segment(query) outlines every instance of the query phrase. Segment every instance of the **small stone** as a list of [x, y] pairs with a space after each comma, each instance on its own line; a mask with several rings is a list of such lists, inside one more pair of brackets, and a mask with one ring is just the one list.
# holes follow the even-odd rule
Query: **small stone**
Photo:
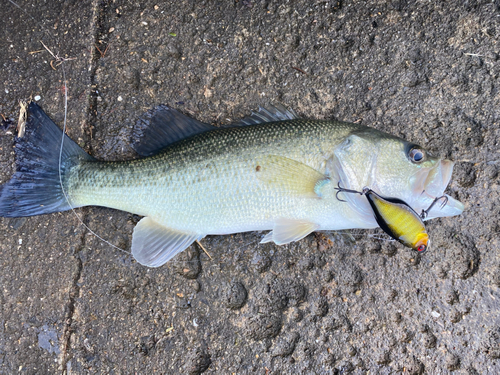
[[446, 296], [446, 302], [451, 305], [452, 305], [459, 302], [459, 298], [458, 293], [454, 290], [450, 290]]
[[410, 87], [415, 87], [419, 82], [417, 74], [414, 72], [408, 72], [408, 73], [404, 75], [401, 79], [401, 82], [403, 86]]
[[440, 265], [438, 266], [437, 267], [436, 272], [437, 276], [441, 279], [443, 279], [447, 278], [449, 269], [447, 268], [449, 267]]
[[399, 339], [400, 342], [410, 343], [414, 335], [413, 334], [413, 333], [405, 329], [402, 333]]
[[355, 370], [354, 366], [351, 362], [347, 361], [342, 361], [338, 364], [337, 369], [338, 370], [334, 373], [345, 374], [352, 374], [354, 371]]
[[492, 359], [499, 359], [500, 357], [500, 327], [496, 327], [489, 332], [488, 338], [484, 344], [483, 345], [483, 349], [486, 354]]
[[247, 298], [247, 291], [244, 285], [240, 282], [233, 282], [225, 287], [222, 298], [228, 308], [235, 310], [241, 308], [244, 304]]
[[333, 272], [330, 270], [324, 270], [321, 276], [322, 281], [326, 283], [329, 283], [333, 278]]
[[428, 332], [424, 335], [423, 341], [424, 339], [424, 346], [428, 349], [434, 348], [436, 347], [437, 339], [432, 333]]
[[293, 332], [286, 337], [279, 340], [275, 347], [273, 351], [272, 356], [277, 356], [286, 357], [291, 355], [294, 351], [297, 343], [300, 338], [300, 334]]
[[301, 310], [297, 307], [296, 307], [292, 309], [291, 317], [292, 321], [296, 322], [300, 322], [303, 318], [303, 314]]
[[298, 265], [299, 269], [303, 271], [307, 271], [313, 269], [314, 267], [314, 257], [311, 255], [307, 256], [305, 256], [300, 259]]
[[188, 360], [185, 366], [186, 372], [191, 375], [197, 375], [202, 373], [206, 371], [212, 362], [211, 363], [211, 358], [209, 354], [202, 348], [197, 348], [190, 353]]
[[386, 365], [390, 363], [390, 356], [388, 351], [383, 351], [385, 352], [381, 353], [376, 361], [379, 365]]
[[486, 176], [487, 177], [492, 180], [496, 178], [498, 175], [498, 170], [496, 166], [494, 165], [489, 165], [485, 168], [484, 173]]
[[425, 368], [423, 364], [417, 359], [413, 357], [407, 361], [404, 366], [404, 367], [409, 375], [422, 375], [424, 372]]
[[435, 318], [438, 318], [442, 315], [436, 311], [432, 311], [431, 314], [431, 316]]
[[373, 254], [375, 253], [379, 253], [381, 249], [381, 246], [379, 242], [377, 241], [373, 241], [369, 243], [368, 243], [366, 247], [368, 252]]
[[393, 313], [392, 318], [393, 321], [398, 324], [401, 323], [402, 319], [402, 315], [398, 312], [394, 312], [396, 313]]
[[453, 323], [457, 323], [461, 321], [462, 317], [462, 313], [456, 310], [453, 310], [450, 315], [450, 321]]
[[181, 298], [178, 303], [177, 306], [178, 308], [183, 309], [185, 310], [190, 308], [190, 301], [185, 298]]
[[390, 242], [386, 242], [382, 247], [382, 250], [381, 250], [383, 254], [389, 256], [389, 257], [393, 256], [397, 253], [397, 249], [396, 245]]
[[201, 284], [196, 280], [192, 280], [191, 285], [191, 286], [195, 292], [199, 292], [201, 289]]
[[329, 353], [329, 354], [326, 355], [323, 362], [326, 366], [334, 366], [337, 360], [334, 354]]
[[261, 252], [257, 251], [254, 255], [252, 260], [251, 263], [253, 269], [259, 273], [262, 273], [268, 270], [271, 265], [271, 258], [263, 252]]
[[154, 349], [156, 345], [156, 340], [153, 334], [150, 336], [145, 336], [141, 337], [140, 342], [138, 345], [139, 351], [139, 352], [145, 356], [149, 356]]
[[173, 267], [176, 273], [188, 279], [196, 279], [201, 271], [201, 264], [199, 258], [199, 251], [196, 247], [192, 246], [186, 250], [176, 257], [178, 261], [174, 263]]
[[419, 328], [419, 332], [424, 333], [428, 332], [429, 330], [429, 326], [426, 324], [420, 324]]
[[171, 43], [169, 43], [166, 47], [166, 52], [167, 56], [173, 58], [177, 58], [177, 59], [181, 57], [181, 53], [178, 47]]
[[267, 338], [272, 338], [277, 336], [281, 330], [282, 322], [282, 314], [272, 314], [257, 315], [249, 319], [246, 328], [248, 334], [252, 339], [257, 340], [263, 340]]
[[446, 366], [448, 370], [453, 371], [457, 370], [460, 366], [460, 360], [457, 356], [450, 354], [446, 359]]
[[37, 101], [41, 100], [41, 96], [37, 95], [34, 97], [35, 102], [36, 101]]
[[323, 297], [321, 295], [315, 303], [313, 308], [314, 312], [314, 315], [318, 317], [325, 317], [329, 310], [328, 302], [326, 298], [327, 297]]
[[479, 373], [474, 367], [470, 366], [467, 370], [467, 375], [479, 375]]

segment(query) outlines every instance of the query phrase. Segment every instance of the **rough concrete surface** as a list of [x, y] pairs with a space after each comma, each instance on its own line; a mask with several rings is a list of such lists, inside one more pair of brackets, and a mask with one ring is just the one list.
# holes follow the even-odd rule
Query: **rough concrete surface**
[[[68, 134], [94, 156], [108, 161], [133, 157], [129, 144], [132, 127], [140, 115], [157, 104], [167, 104], [202, 121], [218, 125], [228, 123], [269, 102], [282, 102], [305, 117], [360, 122], [427, 146], [433, 152], [458, 161], [448, 193], [464, 202], [467, 210], [459, 217], [432, 220], [428, 225], [433, 244], [429, 252], [421, 256], [393, 242], [376, 239], [367, 232], [315, 234], [289, 246], [259, 245], [262, 232], [208, 237], [202, 241], [212, 260], [195, 245], [158, 270], [141, 267], [128, 254], [103, 243], [81, 225], [73, 212], [18, 219], [0, 218], [0, 374], [87, 373], [173, 373], [272, 374], [287, 373], [390, 374], [500, 374], [499, 142], [500, 130], [500, 2], [487, 0], [437, 1], [376, 0], [290, 1], [68, 1], [18, 0], [19, 8], [7, 0], [1, 0], [2, 18], [0, 37], [0, 113], [8, 120], [18, 118], [18, 100], [40, 95], [39, 105], [61, 126], [64, 114], [64, 83], [62, 66], [41, 46], [40, 40], [59, 57], [75, 58], [64, 63], [68, 93]], [[104, 208], [85, 208], [76, 211], [87, 225], [110, 242], [129, 251], [136, 216]], [[0, 130], [0, 182], [6, 182], [15, 169], [13, 148], [15, 125]]]

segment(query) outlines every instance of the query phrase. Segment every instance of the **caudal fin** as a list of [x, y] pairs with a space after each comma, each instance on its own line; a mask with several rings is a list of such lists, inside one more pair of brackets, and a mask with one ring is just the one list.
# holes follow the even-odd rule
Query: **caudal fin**
[[[0, 187], [0, 217], [12, 217], [31, 216], [68, 210], [71, 208], [66, 199], [60, 184], [59, 171], [59, 156], [62, 138], [62, 131], [43, 111], [36, 103], [32, 102], [28, 108], [29, 114], [24, 137], [16, 139], [16, 172], [10, 181]], [[94, 160], [90, 156], [65, 134], [62, 152], [61, 163], [61, 173], [64, 180], [64, 173], [72, 166], [82, 160]]]

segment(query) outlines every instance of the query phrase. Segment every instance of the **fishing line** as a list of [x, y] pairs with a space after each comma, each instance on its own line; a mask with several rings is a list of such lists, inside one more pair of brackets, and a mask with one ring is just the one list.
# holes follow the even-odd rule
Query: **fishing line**
[[[113, 244], [99, 235], [88, 226], [78, 214], [70, 202], [69, 197], [64, 187], [62, 179], [62, 155], [64, 146], [64, 142], [67, 126], [68, 98], [68, 88], [65, 70], [65, 62], [74, 58], [65, 58], [61, 57], [57, 54], [52, 52], [44, 43], [40, 41], [43, 46], [52, 56], [61, 68], [63, 77], [64, 101], [64, 116], [62, 137], [59, 152], [58, 169], [59, 183], [65, 199], [71, 210], [76, 217], [79, 223], [92, 235], [104, 243], [115, 249], [120, 251], [130, 256], [132, 255], [130, 252]], [[49, 30], [42, 23], [37, 20], [16, 3], [12, 0], [7, 0], [42, 28], [48, 37], [53, 41], [57, 43], [51, 35]], [[362, 233], [347, 233], [340, 231], [334, 231], [333, 234], [352, 237], [357, 236], [365, 237], [366, 236], [375, 238], [384, 241], [394, 241], [390, 238], [386, 238], [376, 237], [378, 234]], [[248, 246], [260, 242], [260, 239], [256, 239], [238, 247], [234, 252], [235, 253]], [[173, 263], [177, 262], [182, 263], [189, 263], [202, 262], [202, 259], [192, 261], [172, 260], [168, 263]], [[199, 247], [203, 249], [203, 245]]]
[[[64, 142], [67, 126], [68, 98], [68, 88], [65, 70], [65, 62], [73, 59], [60, 57], [57, 53], [52, 52], [44, 43], [40, 41], [43, 46], [52, 56], [61, 67], [63, 78], [64, 100], [64, 114], [63, 129], [61, 139], [61, 143], [59, 151], [58, 168], [59, 183], [65, 199], [68, 205], [80, 224], [92, 235], [104, 243], [115, 249], [120, 251], [130, 256], [132, 255], [130, 252], [113, 244], [99, 235], [88, 226], [78, 214], [70, 202], [69, 197], [64, 187], [62, 179], [62, 155], [64, 146]], [[12, 0], [8, 0], [11, 4], [17, 8], [41, 27], [45, 33], [52, 41], [57, 43], [51, 35], [49, 30], [40, 22], [38, 21], [15, 2]], [[177, 262], [184, 263], [193, 263], [198, 261], [178, 261], [172, 260], [168, 263], [173, 263]], [[238, 250], [254, 242], [259, 242], [256, 240], [241, 246]], [[203, 245], [199, 247], [203, 249]], [[200, 263], [203, 260], [199, 259]]]
[[[65, 71], [64, 63], [74, 58], [63, 58], [51, 51], [44, 43], [40, 41], [43, 46], [61, 66], [63, 77], [64, 101], [64, 113], [63, 130], [61, 140], [61, 145], [59, 150], [58, 171], [60, 186], [66, 201], [79, 222], [85, 229], [99, 240], [115, 249], [125, 253], [130, 256], [132, 256], [130, 252], [113, 244], [99, 235], [88, 226], [78, 214], [72, 205], [62, 183], [62, 175], [61, 171], [62, 161], [62, 153], [64, 145], [64, 139], [67, 127], [68, 92], [68, 88]], [[52, 39], [49, 31], [46, 27], [27, 12], [20, 6], [12, 0], [8, 0], [9, 2], [20, 10], [42, 28], [47, 35]], [[171, 260], [171, 263], [179, 262], [188, 263], [197, 261], [177, 261]], [[53, 40], [53, 41], [57, 43], [57, 41]]]
[[[93, 235], [97, 238], [113, 248], [123, 252], [131, 256], [131, 253], [111, 243], [100, 236], [85, 224], [72, 205], [62, 183], [62, 175], [61, 171], [62, 161], [62, 155], [67, 124], [68, 94], [68, 89], [64, 63], [72, 58], [63, 58], [51, 51], [44, 43], [40, 41], [43, 46], [61, 66], [63, 76], [64, 100], [64, 116], [63, 129], [61, 141], [61, 145], [59, 151], [58, 170], [60, 186], [66, 201], [74, 214], [80, 223], [85, 228]], [[13, 5], [23, 12], [27, 16], [30, 18], [44, 30], [48, 36], [50, 36], [50, 32], [43, 24], [38, 21], [15, 2], [12, 0], [7, 0]]]
[[[75, 58], [64, 58], [53, 52], [41, 41], [40, 42], [43, 46], [52, 56], [58, 64], [56, 66], [61, 66], [63, 78], [64, 100], [64, 113], [63, 130], [61, 140], [61, 145], [59, 151], [58, 169], [59, 183], [65, 199], [68, 205], [80, 224], [91, 234], [104, 243], [115, 249], [120, 251], [130, 256], [132, 256], [131, 252], [121, 248], [113, 244], [99, 235], [88, 226], [78, 214], [72, 205], [63, 184], [62, 179], [61, 166], [62, 168], [62, 154], [64, 146], [64, 142], [67, 126], [68, 95], [68, 88], [65, 70], [65, 61], [72, 60]], [[40, 22], [38, 21], [15, 2], [12, 0], [7, 0], [36, 23], [45, 33], [53, 42], [57, 43], [51, 35], [49, 30]], [[170, 260], [171, 263], [179, 262], [188, 263], [197, 261], [178, 261]]]
[[63, 75], [64, 93], [64, 114], [63, 129], [60, 148], [59, 153], [58, 169], [60, 186], [61, 188], [67, 203], [78, 220], [89, 232], [97, 238], [113, 248], [123, 252], [131, 256], [130, 252], [129, 252], [111, 243], [100, 236], [92, 230], [89, 226], [85, 224], [71, 204], [62, 182], [61, 165], [62, 167], [62, 154], [63, 148], [66, 129], [67, 118], [67, 114], [68, 88], [67, 86], [64, 65], [65, 60], [64, 59], [60, 61]]
[[[64, 142], [67, 126], [68, 98], [68, 88], [65, 70], [65, 62], [73, 58], [64, 58], [53, 52], [41, 41], [39, 41], [55, 60], [58, 64], [55, 66], [61, 66], [63, 78], [64, 100], [64, 117], [60, 148], [59, 147], [58, 170], [59, 183], [65, 199], [68, 205], [80, 224], [92, 235], [107, 245], [128, 255], [133, 256], [130, 252], [113, 244], [99, 235], [88, 226], [78, 214], [72, 205], [63, 184], [62, 177], [62, 155], [64, 146]], [[39, 21], [32, 16], [13, 0], [8, 0], [11, 4], [17, 8], [28, 17], [43, 30], [45, 35], [57, 45], [58, 43], [51, 34], [49, 29]], [[168, 263], [191, 263], [200, 262], [203, 260], [199, 259], [200, 260], [188, 261], [178, 261], [172, 260]], [[259, 238], [241, 246], [236, 251], [255, 242], [259, 242]]]

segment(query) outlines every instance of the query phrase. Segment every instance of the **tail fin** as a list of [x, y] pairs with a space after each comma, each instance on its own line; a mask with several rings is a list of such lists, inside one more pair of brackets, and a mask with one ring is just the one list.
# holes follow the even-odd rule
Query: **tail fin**
[[[33, 102], [28, 107], [29, 115], [24, 136], [16, 141], [16, 172], [10, 181], [0, 187], [0, 217], [12, 217], [31, 216], [68, 210], [71, 208], [65, 197], [60, 183], [59, 172], [59, 159], [62, 137], [62, 131], [43, 111], [38, 105]], [[61, 175], [64, 181], [64, 173], [73, 165], [81, 160], [94, 160], [90, 156], [65, 134], [61, 159]]]

